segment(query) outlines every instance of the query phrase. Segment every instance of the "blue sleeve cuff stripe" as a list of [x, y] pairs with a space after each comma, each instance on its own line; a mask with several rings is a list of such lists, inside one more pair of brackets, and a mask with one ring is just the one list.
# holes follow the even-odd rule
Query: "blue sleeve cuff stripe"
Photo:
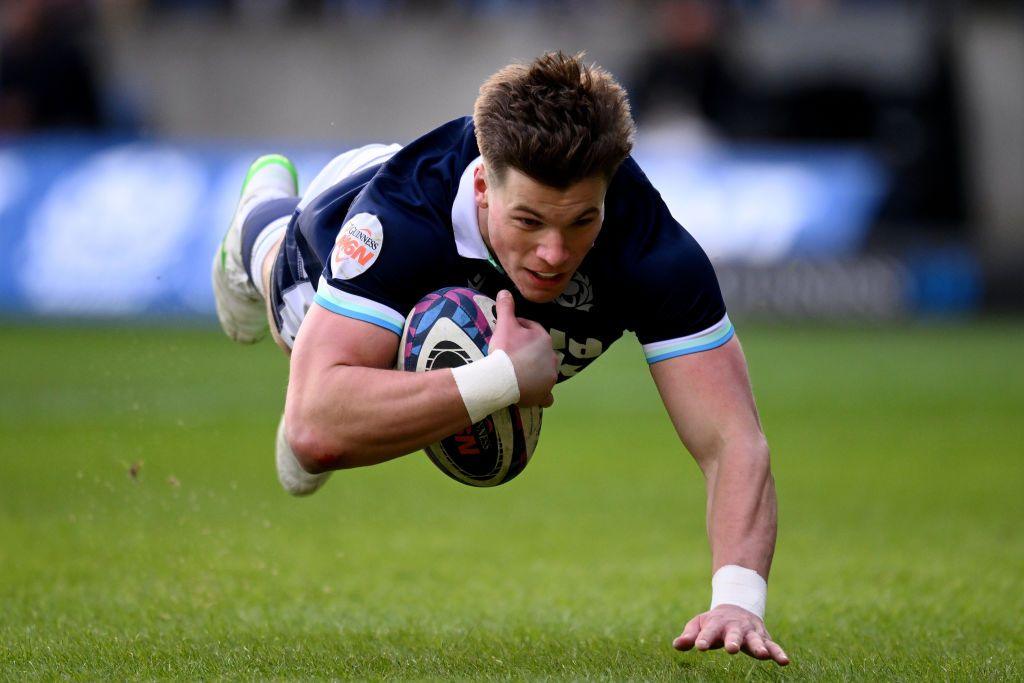
[[334, 313], [350, 318], [370, 323], [391, 331], [397, 335], [401, 336], [402, 332], [402, 328], [385, 319], [373, 316], [363, 311], [358, 311], [351, 308], [344, 307], [318, 294], [314, 298], [314, 302], [326, 309]]
[[716, 348], [725, 344], [734, 336], [735, 328], [730, 325], [726, 333], [721, 337], [706, 343], [695, 346], [673, 349], [657, 355], [647, 357], [648, 364], [652, 364], [667, 359], [691, 354]]

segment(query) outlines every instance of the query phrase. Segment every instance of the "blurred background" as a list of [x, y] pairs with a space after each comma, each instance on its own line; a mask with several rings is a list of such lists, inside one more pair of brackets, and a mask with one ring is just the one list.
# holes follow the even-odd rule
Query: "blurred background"
[[631, 94], [640, 132], [635, 155], [679, 220], [709, 251], [745, 346], [780, 494], [780, 544], [771, 579], [770, 628], [794, 659], [788, 680], [1021, 680], [1024, 676], [1024, 457], [1024, 9], [1021, 2], [826, 0], [636, 1], [570, 0], [0, 0], [0, 679], [426, 679], [776, 680], [773, 671], [724, 654], [678, 655], [668, 646], [687, 618], [706, 606], [709, 565], [701, 472], [684, 454], [633, 341], [617, 343], [579, 380], [559, 385], [531, 468], [509, 485], [485, 491], [457, 485], [419, 454], [335, 475], [322, 493], [298, 502], [281, 491], [270, 463], [287, 379], [287, 361], [272, 343], [241, 350], [217, 330], [207, 269], [233, 211], [247, 166], [259, 153], [282, 152], [295, 158], [304, 183], [341, 150], [369, 142], [404, 142], [471, 109], [480, 81], [511, 60], [528, 60], [547, 50], [583, 51], [620, 78]]
[[866, 0], [597, 1], [555, 0], [3, 0], [0, 48], [0, 311], [9, 315], [108, 317], [160, 315], [211, 317], [207, 262], [231, 213], [245, 168], [255, 155], [276, 150], [293, 155], [306, 182], [329, 158], [351, 146], [375, 141], [406, 142], [449, 119], [469, 113], [480, 81], [509, 61], [530, 59], [546, 50], [581, 51], [617, 75], [630, 92], [640, 132], [635, 155], [683, 225], [695, 234], [716, 263], [731, 311], [752, 317], [865, 320], [1023, 310], [1024, 304], [1024, 7], [1021, 2], [942, 2]]

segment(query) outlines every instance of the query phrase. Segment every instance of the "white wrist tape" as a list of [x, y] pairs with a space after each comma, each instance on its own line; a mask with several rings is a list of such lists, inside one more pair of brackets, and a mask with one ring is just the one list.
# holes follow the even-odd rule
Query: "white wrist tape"
[[492, 352], [483, 359], [452, 369], [453, 375], [472, 422], [476, 423], [496, 411], [518, 402], [520, 398], [520, 392], [513, 364], [507, 353], [500, 349]]
[[736, 605], [753, 613], [763, 620], [765, 612], [767, 591], [767, 583], [756, 571], [736, 565], [725, 565], [717, 570], [712, 579], [712, 593], [711, 610], [722, 604]]

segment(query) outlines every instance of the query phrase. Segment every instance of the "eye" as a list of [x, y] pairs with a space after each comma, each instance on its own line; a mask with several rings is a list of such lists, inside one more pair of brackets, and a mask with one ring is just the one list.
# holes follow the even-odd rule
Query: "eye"
[[522, 217], [517, 217], [516, 219], [519, 223], [525, 227], [531, 228], [540, 226], [540, 221], [532, 218]]

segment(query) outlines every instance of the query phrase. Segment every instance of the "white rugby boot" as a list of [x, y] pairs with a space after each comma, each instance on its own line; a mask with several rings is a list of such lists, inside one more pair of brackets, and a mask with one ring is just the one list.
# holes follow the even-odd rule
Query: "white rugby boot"
[[326, 472], [318, 474], [311, 474], [302, 469], [285, 437], [284, 416], [282, 415], [278, 425], [275, 448], [278, 479], [285, 491], [294, 496], [305, 496], [316, 492], [327, 480], [332, 472]]
[[[272, 154], [259, 157], [250, 167], [243, 183], [240, 199], [232, 220], [212, 263], [212, 283], [218, 318], [224, 331], [231, 339], [244, 344], [252, 344], [263, 338], [268, 330], [265, 302], [255, 287], [249, 280], [242, 258], [241, 232], [243, 223], [254, 207], [267, 200], [296, 196], [298, 191], [297, 173], [291, 161], [282, 155]], [[260, 278], [260, 273], [253, 274]]]

